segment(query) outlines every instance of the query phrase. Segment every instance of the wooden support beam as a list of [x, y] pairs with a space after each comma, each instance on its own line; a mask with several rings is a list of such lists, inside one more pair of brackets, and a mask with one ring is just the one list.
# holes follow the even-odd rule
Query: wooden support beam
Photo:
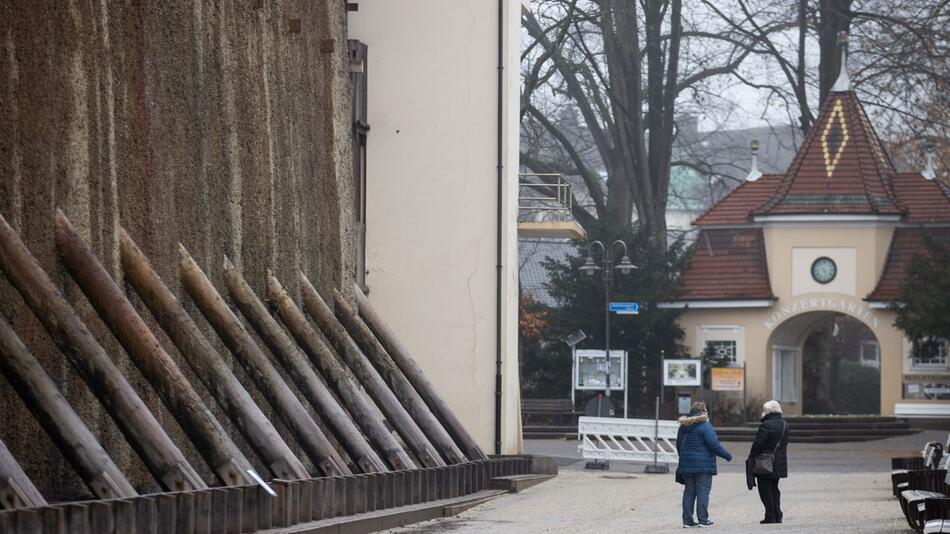
[[298, 442], [321, 472], [329, 476], [352, 474], [346, 464], [274, 367], [270, 361], [228, 306], [197, 264], [183, 246], [179, 245], [180, 260], [179, 269], [185, 288], [205, 317], [247, 372], [281, 418], [294, 434]]
[[0, 440], [0, 510], [10, 510], [20, 508], [29, 508], [47, 506], [48, 503], [26, 474], [6, 447], [2, 440]]
[[309, 475], [305, 468], [233, 373], [223, 358], [212, 346], [178, 300], [161, 279], [126, 231], [122, 229], [120, 233], [120, 249], [122, 265], [127, 279], [198, 377], [270, 471], [273, 477], [286, 479], [305, 478]]
[[135, 490], [60, 392], [57, 386], [30, 352], [4, 318], [0, 316], [0, 369], [45, 431], [94, 494], [101, 499], [125, 498], [137, 496]]
[[456, 464], [467, 460], [452, 438], [422, 399], [367, 326], [339, 292], [334, 291], [334, 300], [336, 317], [383, 378], [407, 411], [448, 463]]
[[381, 317], [373, 308], [369, 300], [358, 287], [354, 287], [360, 314], [387, 352], [429, 407], [461, 447], [466, 456], [471, 460], [487, 459], [487, 457], [474, 439], [465, 428], [425, 374], [412, 357], [411, 354]]
[[296, 344], [269, 313], [266, 308], [228, 258], [224, 260], [224, 277], [230, 296], [242, 313], [313, 406], [321, 417], [331, 428], [350, 456], [364, 473], [382, 472], [387, 470], [386, 466], [362, 435], [346, 411], [337, 401]]
[[334, 388], [356, 422], [370, 441], [383, 455], [394, 470], [415, 469], [416, 465], [386, 427], [379, 414], [365, 396], [356, 377], [338, 361], [330, 348], [324, 343], [286, 291], [273, 275], [269, 273], [268, 282], [268, 300], [275, 305], [283, 322], [300, 346], [323, 375], [329, 385]]
[[83, 323], [4, 218], [0, 215], [0, 268], [74, 367], [83, 378], [114, 420], [126, 439], [161, 485], [168, 491], [180, 491], [207, 487], [137, 394]]
[[254, 482], [248, 473], [253, 467], [203, 402], [173, 359], [162, 347], [138, 313], [92, 251], [79, 235], [65, 215], [57, 209], [55, 227], [55, 239], [63, 261], [72, 276], [105, 323], [125, 349], [130, 358], [153, 388], [222, 484], [227, 486]]
[[332, 311], [304, 274], [298, 270], [298, 275], [304, 307], [333, 346], [395, 429], [403, 438], [403, 440], [425, 467], [445, 466], [445, 463], [419, 427], [383, 379], [335, 317]]

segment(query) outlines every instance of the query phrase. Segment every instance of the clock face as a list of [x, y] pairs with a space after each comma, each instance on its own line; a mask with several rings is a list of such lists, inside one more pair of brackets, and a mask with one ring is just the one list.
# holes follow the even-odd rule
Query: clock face
[[833, 260], [827, 257], [820, 257], [814, 261], [811, 267], [811, 274], [814, 280], [819, 283], [824, 284], [831, 282], [836, 277], [837, 271], [837, 267]]

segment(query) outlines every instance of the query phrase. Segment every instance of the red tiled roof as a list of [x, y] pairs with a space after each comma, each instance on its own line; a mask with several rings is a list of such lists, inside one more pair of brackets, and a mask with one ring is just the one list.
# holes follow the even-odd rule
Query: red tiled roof
[[895, 201], [888, 176], [895, 171], [855, 94], [850, 91], [833, 93], [826, 99], [818, 118], [806, 137], [788, 171], [770, 199], [753, 212], [756, 214], [898, 214], [902, 212]]
[[762, 175], [756, 182], [744, 182], [732, 191], [693, 222], [694, 225], [721, 225], [745, 224], [750, 222], [750, 212], [764, 203], [771, 197], [783, 176], [778, 174]]
[[899, 298], [901, 286], [905, 277], [907, 268], [914, 254], [926, 254], [926, 247], [924, 243], [924, 234], [950, 244], [950, 227], [944, 227], [928, 228], [919, 227], [915, 228], [896, 228], [889, 249], [883, 273], [874, 290], [865, 299], [869, 301], [894, 301]]
[[688, 267], [681, 278], [681, 287], [684, 291], [683, 300], [764, 299], [774, 299], [769, 280], [762, 229], [703, 229], [693, 247]]
[[928, 180], [918, 173], [891, 174], [890, 179], [898, 205], [906, 210], [905, 222], [912, 223], [945, 223], [950, 222], [950, 187], [941, 182]]

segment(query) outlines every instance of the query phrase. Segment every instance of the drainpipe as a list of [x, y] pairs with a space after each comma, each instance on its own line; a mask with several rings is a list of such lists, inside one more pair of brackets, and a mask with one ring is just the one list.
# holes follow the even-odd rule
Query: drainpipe
[[504, 0], [498, 0], [498, 44], [497, 87], [497, 192], [496, 207], [497, 211], [496, 232], [496, 353], [495, 402], [495, 441], [494, 450], [495, 454], [501, 454], [501, 448], [502, 384], [502, 256], [503, 190], [503, 115], [504, 61]]

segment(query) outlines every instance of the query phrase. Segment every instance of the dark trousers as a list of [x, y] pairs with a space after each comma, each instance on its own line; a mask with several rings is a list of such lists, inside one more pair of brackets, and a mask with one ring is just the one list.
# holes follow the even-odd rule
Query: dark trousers
[[781, 494], [779, 488], [779, 478], [756, 476], [756, 483], [760, 498], [765, 508], [765, 519], [768, 521], [781, 521], [783, 515], [781, 509], [780, 500]]

